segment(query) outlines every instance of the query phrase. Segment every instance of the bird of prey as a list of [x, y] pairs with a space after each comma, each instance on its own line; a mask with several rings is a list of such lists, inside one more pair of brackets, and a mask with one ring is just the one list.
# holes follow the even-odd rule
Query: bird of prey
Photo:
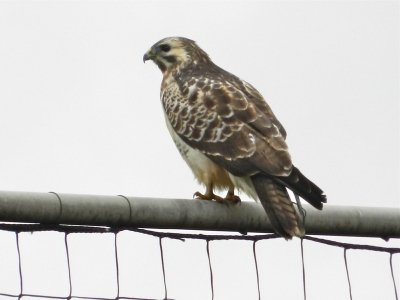
[[[192, 40], [181, 37], [169, 37], [161, 40], [155, 44], [144, 54], [143, 61], [152, 60], [159, 68], [163, 75], [161, 87], [161, 100], [165, 115], [166, 123], [173, 140], [181, 155], [191, 169], [198, 181], [205, 186], [206, 190], [204, 194], [197, 192], [193, 195], [198, 199], [222, 201], [240, 201], [234, 190], [242, 191], [252, 198], [261, 202], [276, 233], [287, 239], [305, 234], [305, 228], [288, 195], [287, 188], [303, 198], [316, 208], [321, 210], [327, 198], [321, 189], [308, 179], [293, 165], [286, 141], [286, 132], [260, 93], [250, 84], [214, 64], [206, 53]], [[214, 190], [220, 191], [225, 189], [229, 190], [225, 198], [215, 195]]]

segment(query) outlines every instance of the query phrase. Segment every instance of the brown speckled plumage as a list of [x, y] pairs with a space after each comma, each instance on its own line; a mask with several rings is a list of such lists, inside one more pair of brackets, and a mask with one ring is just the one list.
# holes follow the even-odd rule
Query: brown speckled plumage
[[227, 200], [240, 199], [234, 195], [234, 189], [242, 190], [255, 199], [259, 198], [276, 232], [286, 238], [304, 235], [305, 229], [294, 208], [286, 189], [288, 187], [318, 209], [322, 209], [322, 203], [327, 201], [322, 191], [293, 166], [286, 142], [286, 132], [258, 91], [248, 83], [215, 65], [204, 51], [194, 41], [184, 38], [175, 37], [164, 39], [155, 44], [144, 56], [144, 60], [153, 60], [159, 67], [163, 74], [161, 89], [161, 98], [168, 128], [180, 152], [198, 180], [207, 187], [205, 195], [197, 194], [202, 199], [215, 199], [220, 202], [222, 198], [213, 194], [213, 189], [228, 189]]

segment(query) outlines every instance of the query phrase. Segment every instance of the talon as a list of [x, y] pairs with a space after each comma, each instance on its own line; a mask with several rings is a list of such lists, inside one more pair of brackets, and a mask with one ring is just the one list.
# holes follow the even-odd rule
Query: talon
[[241, 200], [239, 196], [234, 196], [233, 199], [229, 200], [232, 201], [235, 203], [237, 203], [241, 204]]
[[193, 198], [197, 199], [198, 200], [212, 200], [212, 197], [205, 195], [204, 195], [197, 191], [197, 192], [194, 193]]
[[204, 195], [199, 192], [195, 192], [193, 196], [193, 198], [200, 200], [214, 200], [220, 203], [225, 201], [224, 198], [221, 197], [216, 195], [213, 193], [210, 195], [206, 193]]
[[225, 198], [223, 199], [226, 201], [231, 201], [235, 203], [241, 203], [241, 200], [239, 196], [234, 195], [234, 192], [232, 191], [228, 191], [228, 192]]

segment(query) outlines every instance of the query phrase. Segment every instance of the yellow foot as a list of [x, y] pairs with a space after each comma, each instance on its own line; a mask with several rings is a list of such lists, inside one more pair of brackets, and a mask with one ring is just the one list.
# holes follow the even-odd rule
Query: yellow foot
[[200, 200], [216, 200], [218, 202], [223, 202], [224, 200], [223, 198], [216, 195], [214, 193], [208, 194], [207, 193], [205, 194], [204, 195], [199, 192], [195, 192], [193, 196], [193, 198]]
[[228, 204], [230, 202], [237, 203], [241, 203], [241, 201], [240, 197], [237, 196], [232, 193], [228, 192], [228, 193], [225, 198], [223, 198], [214, 194], [215, 193], [207, 194], [208, 193], [204, 194], [204, 195], [199, 192], [195, 192], [197, 193], [194, 193], [193, 198], [200, 200], [214, 200], [220, 203], [226, 203]]
[[229, 191], [228, 192], [225, 198], [224, 197], [224, 201], [231, 201], [235, 203], [241, 203], [241, 200], [239, 196], [234, 195], [234, 193]]

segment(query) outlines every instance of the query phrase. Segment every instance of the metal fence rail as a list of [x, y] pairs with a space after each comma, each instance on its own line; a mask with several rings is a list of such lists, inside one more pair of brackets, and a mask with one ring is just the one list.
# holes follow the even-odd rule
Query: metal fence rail
[[[246, 232], [274, 232], [262, 207], [259, 203], [249, 202], [243, 202], [239, 205], [233, 205], [222, 204], [211, 201], [205, 201], [178, 199], [161, 199], [118, 196], [83, 195], [71, 194], [41, 193], [0, 191], [0, 222], [40, 223], [47, 224], [95, 225], [95, 226], [176, 229], [214, 230]], [[306, 234], [346, 236], [380, 237], [385, 239], [392, 238], [400, 238], [400, 208], [392, 208], [362, 207], [325, 205], [323, 211], [319, 211], [307, 205], [303, 205], [306, 212]]]

